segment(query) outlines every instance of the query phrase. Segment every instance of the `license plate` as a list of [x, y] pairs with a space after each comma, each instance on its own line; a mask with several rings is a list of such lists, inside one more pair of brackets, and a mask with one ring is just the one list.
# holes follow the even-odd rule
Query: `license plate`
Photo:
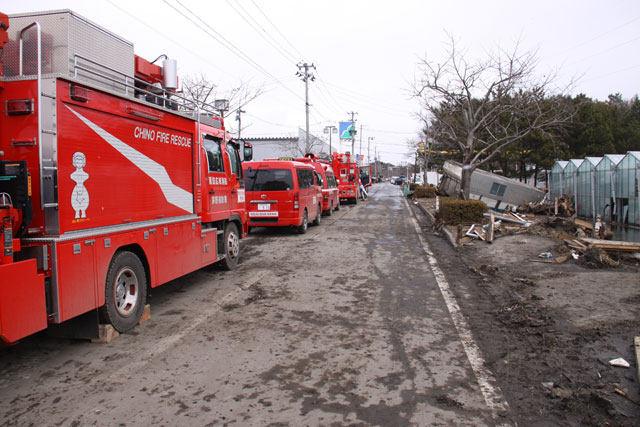
[[270, 210], [270, 204], [268, 203], [262, 203], [258, 204], [258, 210], [261, 211], [266, 211]]
[[249, 217], [256, 218], [277, 218], [278, 216], [278, 212], [274, 211], [251, 211], [253, 212], [249, 212]]

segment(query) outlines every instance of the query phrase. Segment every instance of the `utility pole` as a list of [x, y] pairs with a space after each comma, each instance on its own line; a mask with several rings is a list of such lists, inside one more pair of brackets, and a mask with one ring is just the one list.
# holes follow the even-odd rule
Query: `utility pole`
[[362, 157], [362, 130], [363, 126], [361, 123], [360, 130], [360, 134], [359, 153], [361, 159]]
[[348, 112], [350, 113], [346, 113], [351, 115], [351, 121], [352, 135], [352, 141], [351, 146], [352, 144], [351, 151], [351, 155], [354, 155], [355, 147], [354, 149], [355, 139], [355, 119], [354, 117], [359, 113], [355, 112]]
[[247, 112], [241, 109], [239, 107], [236, 111], [236, 121], [238, 121], [238, 139], [240, 139], [241, 135], [241, 115], [242, 113], [246, 113]]
[[377, 148], [378, 147], [374, 146], [374, 157], [375, 162], [374, 164], [376, 178], [378, 175], [378, 163]]
[[310, 106], [308, 98], [308, 83], [309, 79], [314, 82], [315, 77], [309, 69], [316, 69], [315, 64], [308, 64], [302, 61], [297, 64], [299, 70], [296, 74], [305, 84], [305, 96], [306, 118], [306, 142], [305, 151], [310, 147], [309, 138], [309, 108]]
[[369, 165], [371, 163], [370, 156], [370, 142], [376, 138], [374, 137], [368, 137], [367, 152], [367, 160]]

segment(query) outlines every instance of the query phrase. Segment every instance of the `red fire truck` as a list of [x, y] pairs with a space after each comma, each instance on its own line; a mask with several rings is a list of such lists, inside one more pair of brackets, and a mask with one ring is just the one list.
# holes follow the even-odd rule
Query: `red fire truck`
[[304, 158], [296, 158], [295, 161], [297, 161], [311, 164], [315, 168], [317, 173], [320, 175], [322, 191], [322, 213], [328, 216], [331, 216], [334, 210], [340, 210], [340, 197], [336, 179], [331, 164], [328, 162], [320, 160], [319, 156], [311, 153], [307, 153]]
[[343, 153], [338, 153], [334, 152], [332, 157], [333, 167], [336, 174], [341, 201], [350, 202], [357, 204], [360, 193], [358, 179], [359, 181], [359, 169], [356, 160], [349, 152]]
[[[239, 240], [248, 233], [239, 145], [225, 132], [222, 120], [213, 115], [207, 106], [194, 105], [174, 92], [177, 86], [176, 62], [165, 58], [162, 68], [133, 54], [132, 44], [70, 11], [63, 11], [0, 16], [0, 214], [2, 234], [0, 266], [0, 342], [11, 343], [43, 329], [67, 336], [95, 337], [99, 323], [110, 323], [118, 331], [127, 331], [136, 325], [144, 308], [147, 290], [217, 261], [226, 269], [235, 268], [239, 253]], [[243, 158], [251, 160], [251, 148], [247, 148]]]

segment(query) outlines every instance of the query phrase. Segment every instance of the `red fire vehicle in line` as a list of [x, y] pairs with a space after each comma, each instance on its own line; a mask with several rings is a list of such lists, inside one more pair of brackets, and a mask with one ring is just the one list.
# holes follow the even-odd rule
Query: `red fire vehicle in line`
[[361, 166], [359, 167], [360, 179], [365, 189], [371, 187], [373, 182], [372, 177], [372, 166], [368, 165], [370, 166]]
[[337, 179], [340, 196], [340, 201], [351, 202], [357, 205], [360, 194], [359, 183], [359, 169], [356, 160], [349, 152], [343, 153], [338, 153], [334, 152], [332, 158], [333, 168], [337, 175]]
[[256, 161], [243, 163], [244, 174], [246, 179], [246, 202], [250, 227], [259, 226], [272, 227], [295, 226], [300, 234], [306, 233], [308, 222], [312, 220], [314, 225], [320, 225], [322, 213], [322, 189], [314, 167], [308, 163], [286, 160], [267, 159], [262, 161]]
[[322, 213], [328, 216], [331, 216], [334, 210], [340, 210], [340, 201], [339, 192], [336, 179], [331, 164], [325, 161], [321, 161], [318, 156], [311, 153], [307, 153], [304, 158], [296, 158], [295, 161], [305, 162], [310, 164], [314, 167], [320, 178], [320, 185], [322, 189]]
[[[52, 332], [69, 336], [96, 337], [99, 322], [112, 324], [119, 332], [135, 327], [144, 309], [148, 286], [152, 288], [217, 261], [227, 270], [235, 267], [239, 254], [239, 240], [248, 233], [239, 147], [224, 130], [223, 123], [174, 93], [177, 83], [175, 60], [164, 59], [163, 68], [134, 55], [132, 44], [67, 10], [0, 17], [0, 48], [4, 42], [0, 65], [0, 211], [2, 234], [0, 266], [0, 340], [8, 344], [48, 327]], [[252, 157], [248, 148], [244, 158]]]

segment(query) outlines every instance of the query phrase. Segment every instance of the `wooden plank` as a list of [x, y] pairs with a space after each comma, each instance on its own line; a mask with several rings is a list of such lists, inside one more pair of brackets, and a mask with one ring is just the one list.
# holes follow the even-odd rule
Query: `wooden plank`
[[488, 243], [492, 243], [494, 239], [495, 225], [495, 216], [493, 212], [490, 212], [490, 221], [489, 226], [487, 232], [486, 240]]
[[145, 305], [143, 312], [140, 319], [139, 318], [138, 325], [139, 325], [151, 319], [150, 306], [148, 303], [147, 305]]
[[592, 247], [596, 247], [607, 250], [618, 251], [623, 251], [640, 252], [640, 243], [631, 242], [623, 241], [613, 241], [590, 238], [583, 238], [579, 242], [585, 243]]
[[634, 343], [636, 359], [637, 372], [638, 376], [638, 381], [640, 384], [640, 336], [636, 336], [634, 339]]
[[107, 344], [119, 336], [119, 332], [114, 329], [112, 325], [108, 324], [99, 324], [99, 339], [91, 339], [92, 343]]
[[566, 255], [562, 255], [556, 258], [555, 257], [555, 262], [559, 264], [565, 263], [566, 262], [571, 258], [571, 254], [564, 254]]
[[594, 226], [592, 223], [578, 219], [574, 219], [574, 223], [579, 226], [586, 229], [591, 230], [595, 229], [594, 228]]

